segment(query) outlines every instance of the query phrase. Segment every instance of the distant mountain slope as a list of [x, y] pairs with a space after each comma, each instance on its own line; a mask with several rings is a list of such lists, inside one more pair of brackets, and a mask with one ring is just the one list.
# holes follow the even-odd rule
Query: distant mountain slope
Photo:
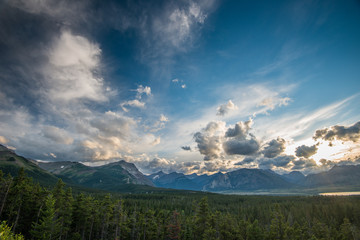
[[343, 186], [360, 185], [360, 165], [344, 165], [342, 166], [335, 166], [331, 169], [329, 171], [316, 174], [311, 174], [307, 176], [304, 182], [304, 185], [313, 187], [322, 186]]
[[148, 176], [149, 179], [152, 180], [155, 185], [159, 187], [170, 188], [194, 190], [214, 191], [235, 190], [249, 190], [268, 189], [293, 187], [293, 184], [287, 181], [277, 174], [271, 171], [258, 169], [240, 169], [235, 171], [224, 174], [220, 172], [212, 175], [183, 175], [185, 174], [175, 172], [168, 174], [161, 172], [156, 173]]
[[169, 174], [166, 174], [160, 171], [160, 172], [153, 174], [148, 176], [148, 179], [152, 181], [155, 185], [155, 186], [165, 188], [181, 189], [192, 190], [201, 190], [201, 186], [192, 181], [191, 179], [184, 175], [185, 174], [173, 172]]
[[250, 190], [267, 189], [284, 188], [288, 188], [292, 186], [292, 184], [282, 178], [277, 174], [271, 171], [264, 170], [260, 169], [244, 169], [246, 168], [223, 174], [218, 174], [217, 177], [213, 178], [210, 183], [204, 186], [203, 190], [215, 190], [219, 191], [226, 190]]
[[96, 188], [110, 190], [114, 190], [118, 189], [122, 185], [127, 185], [131, 184], [142, 185], [154, 186], [154, 184], [148, 179], [138, 170], [134, 164], [126, 162], [122, 160], [122, 161], [112, 163], [97, 167], [93, 167], [87, 166], [81, 163], [75, 162], [51, 162], [45, 163], [43, 162], [39, 163], [39, 166], [44, 169], [51, 172], [64, 179], [64, 181], [92, 188]]
[[336, 166], [328, 171], [316, 174], [311, 174], [305, 177], [300, 171], [294, 171], [288, 174], [280, 175], [270, 170], [254, 169], [240, 169], [232, 172], [224, 173], [226, 174], [220, 172], [212, 175], [198, 175], [194, 174], [190, 175], [186, 175], [174, 172], [169, 174], [166, 174], [160, 171], [160, 172], [147, 176], [155, 185], [159, 187], [181, 189], [194, 190], [211, 191], [215, 192], [222, 191], [253, 191], [258, 190], [285, 189], [292, 189], [297, 188], [300, 192], [301, 189], [321, 187], [330, 187], [337, 186], [339, 187], [360, 186], [360, 165], [349, 165], [347, 166]]
[[52, 174], [42, 169], [38, 166], [33, 161], [18, 155], [13, 151], [9, 149], [2, 145], [0, 145], [0, 168], [5, 174], [9, 173], [13, 176], [16, 176], [21, 168], [24, 168], [26, 174], [30, 177], [35, 181], [45, 186], [49, 186], [55, 184], [58, 180], [58, 178]]
[[306, 177], [300, 172], [298, 171], [294, 171], [290, 172], [291, 173], [281, 175], [281, 177], [288, 181], [289, 182], [298, 184], [302, 184]]

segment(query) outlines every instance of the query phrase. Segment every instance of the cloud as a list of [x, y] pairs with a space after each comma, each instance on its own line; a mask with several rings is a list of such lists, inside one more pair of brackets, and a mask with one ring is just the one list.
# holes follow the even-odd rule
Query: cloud
[[118, 113], [110, 111], [108, 111], [102, 115], [90, 121], [90, 123], [91, 127], [95, 128], [97, 133], [98, 134], [105, 137], [117, 137], [125, 139], [125, 138], [129, 137], [132, 132], [132, 128], [136, 126], [136, 123], [132, 118], [126, 117]]
[[46, 85], [45, 93], [48, 98], [54, 101], [63, 101], [67, 102], [75, 100], [87, 99], [94, 101], [105, 101], [108, 99], [104, 90], [104, 83], [102, 78], [97, 73], [100, 69], [100, 60], [101, 51], [98, 45], [81, 36], [73, 34], [70, 31], [64, 30], [54, 42], [49, 52], [48, 51], [49, 64], [42, 69]]
[[219, 122], [212, 122], [208, 123], [206, 127], [201, 131], [194, 134], [194, 138], [200, 153], [204, 155], [204, 160], [209, 160], [214, 159], [220, 157], [222, 152], [223, 152], [222, 146], [223, 136], [225, 128], [225, 122], [217, 121]]
[[159, 121], [162, 122], [168, 122], [169, 121], [167, 117], [165, 115], [161, 114], [160, 117]]
[[256, 139], [249, 131], [251, 127], [252, 123], [252, 119], [244, 122], [240, 122], [236, 123], [234, 127], [229, 127], [226, 131], [226, 123], [221, 121], [211, 122], [201, 131], [194, 134], [194, 138], [198, 148], [199, 152], [204, 155], [204, 160], [212, 160], [218, 158], [223, 157], [224, 153], [228, 155], [251, 155], [257, 153], [260, 147], [259, 143]]
[[55, 142], [60, 144], [64, 144], [69, 145], [73, 143], [74, 139], [71, 137], [69, 135], [66, 131], [57, 127], [53, 126], [44, 126], [44, 129], [42, 130], [44, 137], [45, 137]]
[[124, 106], [126, 106], [139, 108], [143, 108], [145, 107], [145, 103], [138, 100], [139, 99], [133, 99], [135, 100], [131, 100], [121, 103], [120, 106], [123, 110], [123, 111], [127, 112], [130, 110]]
[[241, 155], [251, 155], [256, 153], [259, 149], [259, 144], [256, 140], [256, 139], [243, 140], [239, 139], [232, 139], [223, 143], [223, 147], [225, 151], [228, 155], [236, 155], [234, 154]]
[[192, 28], [194, 28], [196, 24], [203, 24], [206, 17], [206, 15], [201, 7], [198, 3], [194, 2], [190, 2], [189, 5], [180, 6], [172, 5], [174, 6], [168, 5], [167, 9], [164, 13], [164, 15], [154, 17], [152, 24], [152, 33], [160, 40], [162, 44], [166, 45], [171, 46], [178, 49], [184, 47], [184, 44], [190, 40], [191, 40]]
[[270, 169], [274, 167], [286, 167], [296, 159], [294, 156], [290, 155], [281, 155], [283, 156], [279, 156], [272, 158], [261, 158], [257, 160], [258, 164], [259, 167], [261, 168]]
[[160, 144], [161, 140], [161, 139], [162, 138], [158, 137], [152, 142], [151, 143], [152, 146], [156, 146], [156, 145]]
[[235, 124], [234, 128], [228, 128], [225, 135], [227, 137], [235, 137], [241, 139], [245, 139], [250, 129], [253, 124], [253, 120], [251, 119], [247, 120], [249, 121], [241, 122], [241, 121]]
[[302, 146], [297, 147], [295, 153], [297, 157], [301, 157], [308, 158], [315, 154], [316, 154], [316, 153], [318, 149], [316, 145], [310, 146], [311, 147], [304, 145], [300, 145]]
[[276, 139], [274, 139], [267, 143], [267, 145], [262, 151], [265, 157], [269, 158], [273, 158], [279, 155], [284, 152], [285, 148], [286, 141], [283, 139], [279, 137]]
[[360, 121], [349, 127], [336, 125], [331, 127], [319, 130], [318, 129], [315, 133], [314, 140], [323, 139], [321, 140], [330, 141], [336, 140], [345, 141], [351, 141], [355, 143], [356, 142], [360, 139]]
[[148, 86], [143, 87], [142, 85], [138, 85], [140, 86], [135, 90], [137, 93], [137, 98], [141, 99], [143, 94], [147, 95], [148, 96], [152, 95], [151, 94], [151, 88]]
[[186, 151], [191, 151], [191, 147], [189, 146], [183, 146], [180, 148]]
[[311, 171], [312, 169], [317, 167], [317, 166], [316, 162], [312, 159], [305, 158], [301, 158], [298, 160], [296, 160], [292, 162], [293, 164], [292, 170], [304, 170]]
[[286, 97], [282, 98], [277, 96], [273, 97], [268, 97], [264, 99], [259, 103], [258, 102], [258, 106], [264, 106], [271, 110], [275, 109], [275, 107], [279, 106], [279, 107], [288, 105], [291, 100], [290, 98]]
[[0, 144], [7, 144], [8, 143], [8, 139], [3, 136], [0, 136]]
[[247, 121], [243, 122], [239, 122], [235, 124], [234, 128], [228, 128], [225, 135], [227, 139], [223, 144], [224, 151], [229, 155], [250, 155], [254, 154], [258, 151], [260, 146], [254, 135], [248, 133], [253, 123], [252, 118]]
[[183, 89], [185, 89], [187, 86], [184, 82], [183, 80], [176, 78], [174, 79], [172, 79], [171, 82], [177, 84], [182, 84], [179, 86]]
[[234, 110], [239, 108], [230, 100], [225, 104], [220, 105], [217, 109], [217, 111], [216, 115], [221, 116], [222, 116], [226, 115], [229, 111]]

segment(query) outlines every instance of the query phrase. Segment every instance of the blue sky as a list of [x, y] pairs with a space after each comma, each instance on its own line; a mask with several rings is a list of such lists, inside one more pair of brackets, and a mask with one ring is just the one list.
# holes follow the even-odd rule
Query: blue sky
[[34, 159], [48, 161], [81, 161], [93, 166], [123, 159], [135, 163], [144, 173], [151, 173], [159, 170], [203, 173], [225, 172], [244, 167], [253, 168], [267, 168], [280, 172], [299, 170], [305, 173], [325, 170], [337, 164], [356, 164], [360, 162], [360, 109], [358, 105], [360, 97], [360, 5], [358, 1], [233, 1], [229, 0], [137, 1], [83, 1], [2, 1], [0, 8], [0, 143], [15, 149], [18, 153]]

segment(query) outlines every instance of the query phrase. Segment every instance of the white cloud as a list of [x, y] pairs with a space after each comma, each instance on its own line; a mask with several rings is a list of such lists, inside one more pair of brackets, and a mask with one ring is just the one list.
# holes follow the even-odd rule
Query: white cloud
[[48, 98], [55, 101], [62, 101], [69, 102], [69, 101], [85, 99], [96, 101], [104, 101], [108, 99], [105, 93], [103, 80], [97, 73], [100, 69], [100, 59], [101, 51], [98, 45], [81, 36], [75, 35], [66, 30], [61, 32], [60, 36], [55, 41], [52, 47], [48, 53], [49, 60], [49, 64], [42, 69], [47, 85], [45, 91]]
[[167, 12], [163, 19], [157, 17], [153, 23], [153, 30], [155, 34], [161, 39], [163, 44], [170, 45], [176, 48], [182, 48], [187, 41], [191, 38], [191, 31], [195, 24], [199, 23], [200, 24], [204, 23], [206, 16], [201, 8], [197, 3], [193, 2], [189, 6], [181, 8], [182, 7], [176, 7]]
[[165, 122], [169, 121], [167, 117], [165, 115], [161, 114], [160, 117], [159, 121], [161, 122]]
[[137, 94], [137, 98], [141, 98], [143, 94], [147, 94], [145, 95], [149, 96], [151, 95], [151, 88], [148, 86], [142, 87], [144, 86], [140, 85], [139, 86], [136, 90]]
[[143, 108], [145, 107], [145, 103], [143, 102], [141, 102], [137, 99], [133, 99], [135, 100], [130, 100], [125, 102], [121, 104], [120, 105], [122, 109], [126, 112], [130, 111], [124, 106], [126, 106], [139, 108]]
[[280, 106], [279, 107], [288, 105], [291, 100], [290, 98], [286, 97], [281, 98], [276, 96], [274, 97], [270, 97], [264, 98], [259, 104], [258, 102], [258, 106], [264, 106], [268, 108], [269, 110], [273, 110], [276, 106]]
[[229, 111], [238, 109], [238, 107], [230, 100], [225, 104], [220, 105], [217, 109], [217, 111], [216, 115], [221, 116], [222, 116], [226, 115]]

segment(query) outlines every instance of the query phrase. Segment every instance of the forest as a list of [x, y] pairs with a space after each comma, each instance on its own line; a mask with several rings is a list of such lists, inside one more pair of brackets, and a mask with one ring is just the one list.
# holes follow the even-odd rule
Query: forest
[[112, 192], [97, 192], [73, 190], [60, 180], [51, 188], [41, 186], [26, 175], [22, 168], [16, 176], [4, 175], [0, 170], [0, 239], [47, 239], [75, 240], [82, 239], [90, 240], [106, 239], [237, 239], [360, 239], [360, 197], [355, 196], [341, 197], [309, 196], [247, 196], [225, 195], [193, 191], [153, 192], [134, 194], [124, 194]]

